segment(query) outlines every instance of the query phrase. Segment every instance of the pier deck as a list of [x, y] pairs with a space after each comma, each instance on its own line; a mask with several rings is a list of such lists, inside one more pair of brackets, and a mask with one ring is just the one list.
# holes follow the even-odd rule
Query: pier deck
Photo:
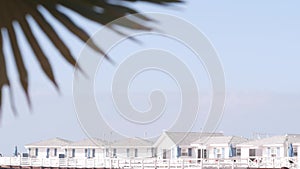
[[247, 159], [234, 158], [226, 159], [174, 159], [170, 160], [166, 159], [161, 160], [157, 159], [130, 159], [108, 158], [67, 158], [39, 158], [17, 157], [0, 157], [0, 168], [6, 169], [10, 168], [23, 169], [76, 169], [80, 168], [99, 169], [120, 169], [118, 168], [127, 169], [235, 169], [258, 168], [263, 169], [288, 167], [286, 168], [298, 168], [298, 163], [297, 158], [264, 158], [258, 157], [259, 160]]

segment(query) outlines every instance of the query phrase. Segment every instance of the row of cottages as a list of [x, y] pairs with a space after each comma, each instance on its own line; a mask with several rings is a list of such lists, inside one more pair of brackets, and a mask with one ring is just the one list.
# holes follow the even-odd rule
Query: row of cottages
[[211, 158], [209, 159], [236, 157], [240, 158], [263, 157], [297, 157], [300, 150], [300, 135], [288, 135], [276, 136], [254, 140], [248, 140], [242, 137], [232, 136], [225, 136], [221, 133], [202, 133], [192, 132], [188, 133], [184, 132], [168, 132], [166, 131], [154, 142], [139, 138], [128, 138], [109, 143], [99, 139], [86, 139], [75, 142], [59, 138], [50, 139], [26, 145], [25, 147], [28, 151], [29, 157], [46, 158], [104, 158], [108, 157], [119, 158], [150, 158], [167, 159], [190, 158]]
[[296, 134], [289, 134], [287, 135], [275, 136], [271, 137], [254, 140], [242, 143], [237, 145], [237, 148], [240, 150], [241, 154], [241, 158], [246, 158], [258, 156], [261, 157], [297, 157], [300, 150], [300, 135]]
[[55, 139], [50, 139], [37, 142], [25, 145], [25, 147], [28, 151], [28, 155], [31, 157], [42, 158], [100, 158], [113, 157], [134, 158], [140, 158], [155, 157], [155, 150], [153, 147], [153, 142], [139, 138], [129, 138], [108, 143], [100, 139], [94, 138], [85, 139], [80, 141], [74, 142], [67, 140], [59, 138], [53, 138]]
[[189, 133], [179, 132], [164, 132], [158, 139], [155, 143], [154, 146], [157, 152], [157, 157], [160, 159], [165, 159], [188, 158], [226, 158], [240, 155], [239, 151], [236, 150], [236, 145], [243, 142], [247, 141], [247, 139], [241, 137], [231, 136], [225, 136], [221, 133], [201, 133], [193, 132]]

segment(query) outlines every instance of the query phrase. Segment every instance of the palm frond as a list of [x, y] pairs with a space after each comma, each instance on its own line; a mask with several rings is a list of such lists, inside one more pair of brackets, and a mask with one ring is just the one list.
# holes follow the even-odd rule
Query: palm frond
[[[2, 90], [5, 85], [9, 86], [9, 82], [7, 74], [7, 70], [6, 66], [5, 57], [3, 51], [3, 38], [1, 32], [0, 35], [0, 66], [1, 64], [0, 69], [0, 95], [2, 96]], [[1, 109], [2, 102], [2, 98], [1, 96], [0, 98], [0, 107]]]
[[[6, 29], [7, 31], [13, 53], [14, 60], [17, 70], [19, 81], [30, 105], [30, 98], [28, 90], [29, 82], [29, 75], [26, 67], [24, 63], [25, 56], [22, 52], [19, 47], [21, 45], [17, 38], [16, 29], [14, 25], [14, 21], [20, 25], [21, 29], [33, 51], [36, 59], [48, 79], [59, 89], [59, 87], [52, 69], [53, 69], [53, 65], [50, 64], [49, 60], [40, 46], [36, 37], [31, 28], [27, 17], [30, 16], [34, 19], [40, 28], [61, 54], [62, 57], [72, 66], [81, 69], [76, 63], [74, 57], [67, 46], [44, 15], [39, 8], [41, 7], [48, 11], [51, 15], [72, 33], [82, 41], [87, 42], [89, 38], [88, 33], [73, 21], [70, 16], [58, 7], [62, 6], [73, 11], [90, 20], [103, 25], [121, 17], [125, 16], [129, 14], [134, 14], [139, 12], [130, 7], [130, 3], [137, 2], [146, 2], [161, 5], [167, 5], [182, 2], [182, 0], [121, 0], [112, 2], [109, 0], [0, 0], [0, 26], [1, 30]], [[6, 41], [3, 37], [3, 31], [0, 31], [0, 111], [1, 111], [3, 87], [7, 85], [10, 89], [10, 83], [7, 71], [6, 60], [3, 49], [3, 41]], [[127, 18], [122, 22], [115, 22], [114, 24], [122, 27], [139, 30], [149, 30], [151, 29], [140, 22], [140, 21]], [[110, 59], [93, 41], [89, 41], [88, 45], [93, 49], [108, 59]], [[113, 25], [110, 25], [110, 29], [121, 35], [127, 35]], [[141, 14], [137, 16], [140, 20], [147, 22], [153, 21], [151, 19]]]
[[21, 54], [21, 52], [19, 48], [17, 40], [15, 31], [12, 25], [9, 25], [7, 28], [9, 36], [9, 37], [11, 40], [11, 45], [15, 62], [19, 76], [19, 80], [23, 89], [23, 90], [25, 93], [27, 100], [29, 104], [30, 107], [31, 105], [28, 89], [28, 73], [26, 68], [24, 64], [23, 58]]

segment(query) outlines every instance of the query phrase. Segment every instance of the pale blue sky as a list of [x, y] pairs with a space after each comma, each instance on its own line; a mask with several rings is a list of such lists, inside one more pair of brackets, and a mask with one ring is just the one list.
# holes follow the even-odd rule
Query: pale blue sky
[[[224, 115], [217, 131], [222, 131], [226, 134], [241, 135], [248, 137], [254, 132], [258, 132], [274, 134], [295, 133], [300, 133], [300, 129], [297, 125], [300, 118], [300, 81], [298, 73], [300, 72], [300, 22], [299, 1], [276, 1], [272, 0], [264, 1], [253, 0], [249, 1], [211, 1], [193, 0], [183, 5], [168, 8], [143, 4], [144, 3], [134, 5], [143, 12], [161, 12], [181, 17], [194, 25], [208, 37], [218, 52], [225, 71], [226, 85], [228, 93]], [[73, 140], [78, 140], [86, 137], [82, 131], [76, 117], [72, 99], [72, 88], [73, 70], [60, 57], [56, 57], [59, 53], [46, 41], [41, 38], [42, 47], [46, 50], [50, 58], [51, 63], [55, 63], [54, 70], [61, 89], [59, 94], [39, 70], [37, 65], [28, 46], [24, 43], [23, 49], [27, 56], [26, 64], [29, 68], [30, 75], [30, 90], [33, 106], [32, 112], [29, 110], [20, 86], [15, 83], [15, 101], [18, 106], [19, 115], [16, 117], [12, 114], [8, 97], [8, 90], [4, 94], [3, 113], [0, 131], [0, 153], [11, 155], [16, 144], [24, 152], [23, 145], [35, 141], [53, 137], [61, 137]], [[73, 55], [78, 56], [82, 45], [79, 41], [53, 20], [54, 25], [72, 50]], [[183, 58], [191, 67], [199, 77], [198, 82], [202, 84], [203, 98], [207, 98], [205, 90], [208, 85], [203, 68], [200, 63], [194, 63], [192, 57]], [[164, 42], [169, 42], [171, 47], [180, 45], [167, 39], [159, 39], [159, 37], [142, 37], [141, 40], [147, 40], [140, 48], [146, 47], [161, 46], [171, 50]], [[77, 18], [79, 23], [84, 24], [86, 29], [92, 33], [98, 30], [99, 26]], [[13, 73], [15, 68], [9, 65], [12, 82], [17, 79]], [[143, 101], [136, 101], [138, 107], [142, 109], [146, 106]], [[137, 79], [136, 85], [141, 84], [148, 78]], [[161, 86], [172, 84], [172, 80], [166, 80]], [[199, 123], [194, 130], [199, 130], [201, 126], [201, 119], [198, 119]], [[203, 101], [204, 112], [207, 108], [207, 101]], [[163, 76], [154, 74], [148, 80], [155, 80], [154, 76]], [[101, 78], [106, 79], [100, 75], [97, 83], [101, 83]], [[154, 45], [150, 43], [157, 40], [160, 42]], [[121, 52], [117, 50], [113, 55], [117, 55]], [[37, 29], [36, 35], [42, 36]], [[139, 100], [138, 94], [134, 99]], [[122, 51], [122, 44], [118, 49]], [[9, 64], [13, 61], [8, 59]]]

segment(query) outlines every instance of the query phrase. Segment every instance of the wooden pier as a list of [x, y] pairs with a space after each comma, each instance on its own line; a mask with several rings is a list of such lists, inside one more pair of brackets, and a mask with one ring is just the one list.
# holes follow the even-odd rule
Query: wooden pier
[[7, 169], [13, 168], [18, 169], [76, 169], [80, 168], [97, 169], [249, 169], [260, 168], [258, 169], [281, 168], [285, 167], [294, 169], [298, 168], [298, 163], [297, 158], [265, 158], [257, 157], [259, 160], [235, 158], [223, 159], [171, 159], [173, 160], [165, 159], [157, 159], [153, 158], [139, 159], [130, 159], [108, 158], [40, 158], [16, 157], [0, 157], [0, 168]]

